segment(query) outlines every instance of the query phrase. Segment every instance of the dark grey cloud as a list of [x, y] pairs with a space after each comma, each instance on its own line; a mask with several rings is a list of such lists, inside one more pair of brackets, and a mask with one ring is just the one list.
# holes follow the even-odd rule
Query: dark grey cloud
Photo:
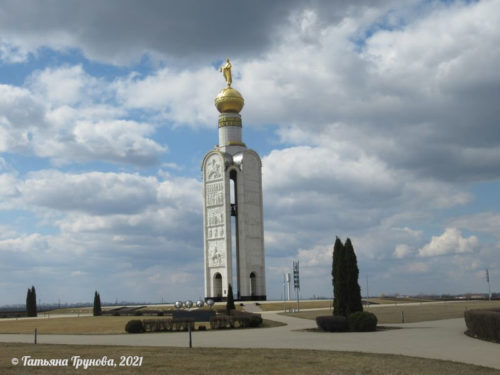
[[83, 1], [67, 1], [55, 0], [43, 2], [32, 1], [4, 1], [0, 6], [0, 29], [2, 33], [2, 41], [32, 50], [40, 46], [81, 48], [88, 57], [103, 61], [125, 63], [138, 60], [146, 52], [162, 57], [169, 63], [190, 60], [189, 64], [196, 65], [195, 60], [202, 56], [206, 59], [217, 60], [227, 56], [235, 58], [254, 57], [262, 53], [276, 41], [278, 31], [294, 13], [303, 9], [315, 9], [323, 24], [337, 21], [346, 16], [351, 16], [366, 6], [382, 6], [387, 9], [392, 2], [358, 1], [354, 2], [313, 0], [309, 1], [285, 0], [228, 1], [222, 0], [200, 1], [196, 0], [174, 1], [152, 0], [145, 2], [135, 0]]
[[88, 56], [99, 60], [120, 61], [140, 58], [144, 52], [151, 52], [171, 58], [189, 58], [203, 55], [218, 59], [225, 55], [250, 56], [266, 48], [272, 40], [273, 30], [285, 21], [291, 9], [298, 1], [210, 1], [169, 1], [155, 0], [144, 2], [131, 0], [103, 1], [53, 1], [45, 2], [31, 1], [21, 3], [16, 1], [3, 2], [0, 8], [0, 26], [4, 40], [18, 40], [22, 38], [36, 45], [59, 45], [63, 47], [68, 42], [83, 49]]

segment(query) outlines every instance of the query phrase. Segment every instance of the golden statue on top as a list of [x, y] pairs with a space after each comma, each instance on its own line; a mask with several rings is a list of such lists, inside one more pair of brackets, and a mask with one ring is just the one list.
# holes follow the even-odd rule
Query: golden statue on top
[[226, 63], [222, 66], [219, 68], [220, 72], [222, 72], [225, 79], [228, 87], [231, 87], [232, 81], [232, 75], [231, 70], [232, 66], [228, 57], [226, 60]]
[[219, 69], [220, 73], [221, 71], [227, 83], [227, 87], [226, 87], [219, 92], [215, 99], [215, 104], [217, 108], [220, 113], [239, 113], [244, 105], [244, 99], [238, 91], [231, 87], [232, 81], [232, 74], [231, 70], [232, 66], [230, 61], [228, 57], [225, 62]]

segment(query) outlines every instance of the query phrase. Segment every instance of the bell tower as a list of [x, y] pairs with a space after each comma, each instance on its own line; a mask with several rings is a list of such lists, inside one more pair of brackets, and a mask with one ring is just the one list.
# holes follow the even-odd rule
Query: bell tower
[[248, 149], [242, 141], [242, 119], [239, 113], [243, 108], [244, 100], [241, 94], [231, 86], [232, 82], [231, 64], [228, 58], [220, 69], [228, 85], [215, 97], [215, 105], [220, 113], [218, 121], [219, 137], [219, 144], [205, 155], [202, 163], [203, 197], [204, 265], [205, 287], [205, 297], [220, 301], [227, 300], [229, 283], [231, 283], [235, 300], [266, 300], [262, 189], [261, 159], [255, 151]]

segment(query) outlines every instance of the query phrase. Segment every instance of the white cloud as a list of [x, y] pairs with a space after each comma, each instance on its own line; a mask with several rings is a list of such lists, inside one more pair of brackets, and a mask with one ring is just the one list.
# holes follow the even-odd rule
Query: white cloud
[[302, 266], [307, 267], [313, 267], [324, 266], [332, 263], [333, 246], [318, 245], [311, 249], [298, 249], [298, 257], [300, 262]]
[[[98, 80], [85, 73], [81, 65], [76, 65], [72, 66], [65, 66], [54, 68], [48, 68], [42, 71], [35, 72], [29, 80], [29, 86], [36, 94], [44, 97], [51, 106], [69, 105], [73, 105], [83, 100], [91, 99], [96, 96], [92, 91], [96, 90], [98, 85]], [[99, 89], [101, 95], [105, 94], [104, 87], [106, 86], [100, 85]]]
[[46, 137], [41, 138], [34, 147], [38, 155], [51, 158], [58, 163], [81, 162], [92, 160], [97, 160], [124, 164], [147, 165], [154, 164], [157, 160], [158, 156], [166, 151], [165, 147], [148, 138], [154, 131], [153, 126], [133, 121], [112, 120], [95, 122], [83, 121], [78, 121], [72, 125], [68, 132], [64, 131], [58, 132], [54, 138]]
[[151, 138], [157, 130], [149, 123], [120, 119], [126, 117], [127, 111], [115, 105], [106, 104], [108, 88], [106, 82], [101, 82], [85, 73], [80, 65], [76, 66], [46, 69], [33, 75], [29, 81], [29, 89], [0, 84], [0, 151], [20, 152], [50, 158], [55, 164], [65, 164], [73, 162], [85, 162], [97, 160], [105, 162], [143, 166], [154, 164], [158, 161], [159, 156], [167, 151], [167, 147], [160, 145]]
[[109, 173], [93, 172], [78, 174], [66, 174], [53, 170], [31, 172], [28, 178], [19, 185], [23, 200], [26, 204], [43, 207], [60, 211], [75, 211], [99, 214], [103, 215], [117, 213], [135, 213], [156, 202], [156, 190], [159, 182], [153, 177], [144, 177], [123, 173]]
[[498, 238], [500, 238], [500, 213], [493, 212], [484, 212], [466, 216], [455, 219], [451, 222], [451, 225], [461, 228], [464, 228], [471, 231], [488, 234]]
[[27, 58], [28, 54], [28, 51], [18, 45], [14, 45], [10, 43], [3, 42], [0, 37], [0, 60], [8, 64], [24, 62]]
[[442, 235], [438, 236], [433, 236], [430, 242], [419, 250], [418, 252], [420, 256], [437, 256], [449, 254], [471, 253], [478, 249], [479, 241], [477, 237], [473, 235], [467, 238], [463, 237], [460, 231], [455, 228], [446, 228]]
[[397, 258], [404, 258], [411, 254], [412, 252], [412, 248], [409, 246], [405, 244], [399, 244], [395, 246], [394, 255]]
[[175, 124], [187, 125], [195, 127], [204, 126], [213, 126], [215, 117], [214, 104], [215, 97], [223, 86], [223, 77], [212, 68], [203, 68], [192, 71], [188, 70], [174, 71], [164, 68], [147, 77], [141, 77], [134, 74], [125, 79], [118, 80], [113, 84], [118, 98], [128, 108], [139, 108], [158, 113], [161, 118], [171, 121]]

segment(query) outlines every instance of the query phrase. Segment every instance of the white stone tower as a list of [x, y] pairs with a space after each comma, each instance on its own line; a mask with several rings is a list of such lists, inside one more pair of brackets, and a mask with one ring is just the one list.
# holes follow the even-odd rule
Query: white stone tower
[[[228, 58], [222, 70], [228, 86], [219, 92], [215, 100], [215, 105], [220, 113], [218, 122], [219, 134], [219, 145], [205, 155], [202, 163], [204, 208], [203, 213], [205, 297], [219, 301], [226, 300], [228, 295], [228, 285], [232, 285], [235, 300], [266, 300], [262, 192], [261, 159], [255, 151], [248, 149], [242, 141], [242, 121], [239, 113], [243, 107], [244, 101], [240, 93], [232, 88], [231, 65]], [[233, 275], [233, 260], [235, 269]]]

